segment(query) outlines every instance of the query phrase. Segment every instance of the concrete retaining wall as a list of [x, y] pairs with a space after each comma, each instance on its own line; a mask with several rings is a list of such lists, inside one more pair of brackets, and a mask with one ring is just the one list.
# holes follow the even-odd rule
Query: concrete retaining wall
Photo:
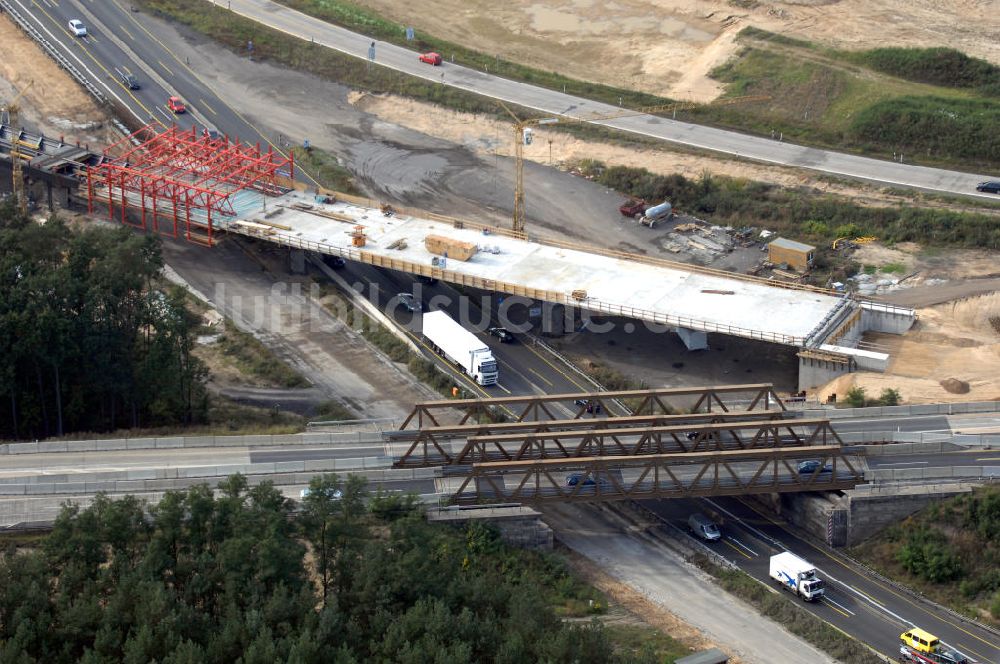
[[503, 541], [522, 548], [551, 550], [554, 542], [553, 532], [549, 526], [542, 521], [541, 514], [529, 507], [523, 506], [468, 509], [430, 509], [427, 513], [427, 521], [461, 525], [473, 521], [483, 521], [496, 526]]
[[862, 328], [867, 331], [872, 331], [896, 334], [902, 334], [911, 328], [917, 317], [913, 309], [879, 303], [867, 302], [862, 302]]
[[848, 493], [850, 524], [846, 545], [852, 546], [874, 535], [888, 526], [897, 524], [907, 517], [929, 505], [952, 496], [970, 492], [970, 486], [959, 484], [922, 487], [907, 487], [903, 489], [896, 489], [892, 495], [852, 491]]
[[362, 443], [376, 443], [382, 440], [381, 433], [359, 432], [309, 432], [297, 434], [266, 435], [200, 436], [149, 438], [127, 438], [69, 441], [49, 441], [0, 444], [0, 455], [15, 454], [80, 452], [215, 447], [247, 447], [295, 445], [340, 445]]

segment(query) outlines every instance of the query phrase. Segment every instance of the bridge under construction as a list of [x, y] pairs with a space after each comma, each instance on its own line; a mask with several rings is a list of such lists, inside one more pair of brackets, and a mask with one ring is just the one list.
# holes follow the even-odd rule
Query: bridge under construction
[[903, 333], [913, 324], [914, 310], [864, 300], [820, 288], [779, 282], [646, 256], [556, 240], [427, 212], [405, 210], [334, 192], [308, 192], [293, 182], [294, 163], [280, 154], [218, 136], [173, 128], [160, 132], [148, 126], [100, 154], [54, 158], [24, 134], [8, 129], [0, 133], [0, 153], [14, 141], [32, 146], [30, 166], [44, 172], [47, 165], [81, 181], [89, 212], [151, 231], [212, 245], [219, 231], [248, 236], [301, 251], [314, 252], [561, 307], [642, 321], [676, 333], [690, 350], [708, 349], [708, 334], [721, 334], [797, 348], [800, 365], [799, 388], [815, 387], [841, 374], [861, 369], [884, 371], [890, 358], [885, 352], [857, 347], [864, 331]]

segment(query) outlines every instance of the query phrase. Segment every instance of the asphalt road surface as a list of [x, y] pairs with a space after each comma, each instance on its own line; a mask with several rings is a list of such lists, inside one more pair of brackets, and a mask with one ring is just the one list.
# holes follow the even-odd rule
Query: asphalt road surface
[[[576, 118], [605, 115], [619, 111], [617, 107], [510, 80], [447, 62], [438, 68], [419, 62], [416, 52], [382, 42], [374, 42], [369, 38], [290, 9], [270, 0], [228, 0], [225, 4], [241, 15], [279, 30], [362, 59], [368, 59], [370, 53], [377, 64], [418, 77], [555, 115], [564, 115]], [[976, 192], [975, 186], [989, 176], [898, 163], [800, 146], [794, 144], [646, 115], [637, 115], [596, 123], [630, 132], [667, 141], [782, 165], [798, 167], [890, 185], [996, 200], [997, 196]]]
[[787, 549], [814, 564], [828, 584], [826, 597], [816, 603], [800, 602], [812, 613], [873, 647], [891, 660], [895, 660], [900, 634], [911, 626], [916, 625], [936, 635], [949, 645], [981, 663], [1000, 663], [1000, 637], [971, 623], [966, 622], [919, 599], [907, 591], [874, 578], [837, 553], [797, 536], [783, 523], [760, 510], [746, 499], [728, 497], [697, 500], [672, 500], [644, 501], [643, 505], [671, 524], [668, 530], [681, 537], [686, 529], [686, 520], [691, 513], [701, 511], [719, 515], [723, 540], [713, 543], [700, 543], [724, 557], [755, 578], [773, 585], [768, 576], [769, 557]]

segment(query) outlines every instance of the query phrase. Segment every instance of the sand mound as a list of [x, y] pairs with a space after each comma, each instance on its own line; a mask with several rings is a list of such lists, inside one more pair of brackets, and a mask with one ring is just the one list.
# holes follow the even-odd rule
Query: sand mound
[[948, 378], [950, 379], [943, 380], [939, 383], [947, 392], [955, 394], [967, 394], [970, 390], [970, 386], [968, 382], [956, 379], [957, 378]]

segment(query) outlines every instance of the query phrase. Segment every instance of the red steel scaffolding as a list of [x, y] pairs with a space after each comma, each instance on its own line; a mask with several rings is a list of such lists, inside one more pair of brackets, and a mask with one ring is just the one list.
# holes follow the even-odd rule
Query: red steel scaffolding
[[180, 129], [175, 126], [158, 133], [151, 124], [104, 150], [108, 160], [96, 167], [87, 169], [88, 210], [92, 215], [96, 204], [106, 204], [111, 221], [119, 215], [122, 223], [177, 237], [181, 228], [188, 240], [212, 246], [213, 241], [213, 221], [238, 216], [233, 204], [238, 192], [250, 190], [266, 195], [281, 195], [294, 178], [294, 158], [276, 152], [230, 140], [227, 136], [213, 136], [196, 128]]

